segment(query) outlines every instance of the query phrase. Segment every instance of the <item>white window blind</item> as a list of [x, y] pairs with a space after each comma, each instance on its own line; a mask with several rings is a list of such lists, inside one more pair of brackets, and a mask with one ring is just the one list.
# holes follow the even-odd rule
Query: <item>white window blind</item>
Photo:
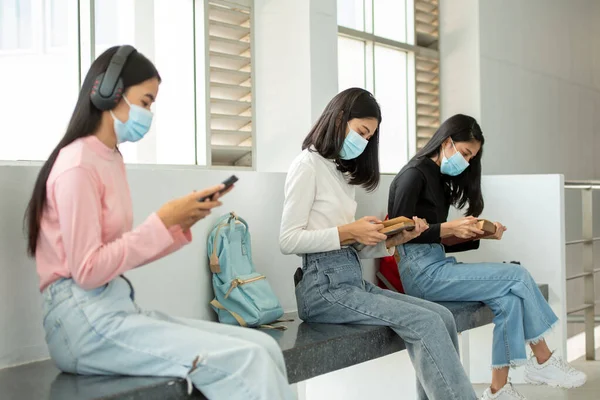
[[430, 139], [440, 125], [440, 71], [438, 47], [439, 35], [439, 17], [438, 0], [338, 0], [338, 78], [340, 91], [352, 86], [362, 87], [373, 92], [381, 105], [383, 116], [380, 143], [380, 165], [382, 173], [395, 173]]
[[439, 39], [439, 15], [438, 0], [415, 0], [415, 17], [416, 45], [424, 50], [419, 52], [415, 59], [416, 95], [416, 121], [417, 149], [421, 149], [433, 135], [441, 123], [440, 118], [440, 71], [438, 47]]
[[230, 166], [251, 167], [253, 158], [252, 76], [251, 25], [252, 14], [250, 8], [228, 2], [209, 1], [206, 15], [208, 28], [207, 44], [209, 69], [208, 92], [209, 106], [207, 124], [209, 135], [207, 135], [207, 147], [210, 153], [209, 166]]

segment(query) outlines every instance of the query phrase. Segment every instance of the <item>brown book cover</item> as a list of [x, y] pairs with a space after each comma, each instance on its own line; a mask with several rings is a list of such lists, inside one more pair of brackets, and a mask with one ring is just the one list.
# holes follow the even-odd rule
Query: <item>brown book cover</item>
[[484, 231], [484, 234], [475, 236], [475, 237], [469, 239], [465, 239], [453, 236], [442, 238], [441, 242], [443, 245], [450, 246], [470, 241], [477, 240], [490, 236], [496, 233], [496, 227], [493, 222], [485, 219], [478, 219], [477, 226], [480, 230]]
[[[404, 230], [413, 230], [415, 227], [414, 220], [404, 217], [399, 217], [383, 221], [382, 224], [385, 227], [378, 232], [385, 234], [389, 237], [393, 236], [399, 233]], [[342, 245], [351, 245], [357, 242], [353, 240], [348, 240], [343, 242], [342, 241]]]

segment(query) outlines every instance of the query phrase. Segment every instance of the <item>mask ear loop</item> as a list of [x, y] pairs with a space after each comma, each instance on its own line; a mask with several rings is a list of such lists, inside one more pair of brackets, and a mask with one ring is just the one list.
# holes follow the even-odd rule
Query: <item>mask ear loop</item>
[[[122, 97], [123, 99], [129, 107], [131, 110], [131, 104], [124, 94]], [[115, 115], [112, 109], [110, 111], [110, 115], [112, 116], [114, 121], [118, 120]], [[120, 119], [119, 122], [121, 122]]]

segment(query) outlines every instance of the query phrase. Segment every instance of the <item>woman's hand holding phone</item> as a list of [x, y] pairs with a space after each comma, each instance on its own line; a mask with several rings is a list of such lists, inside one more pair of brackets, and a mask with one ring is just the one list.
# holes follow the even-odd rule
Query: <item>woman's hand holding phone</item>
[[[179, 224], [184, 231], [192, 227], [195, 223], [209, 215], [212, 209], [222, 205], [219, 198], [228, 193], [234, 186], [229, 187], [226, 191], [219, 193], [226, 185], [220, 184], [200, 191], [195, 191], [183, 197], [169, 201], [165, 204], [157, 211], [157, 215], [168, 229]], [[204, 201], [198, 201], [204, 198]]]

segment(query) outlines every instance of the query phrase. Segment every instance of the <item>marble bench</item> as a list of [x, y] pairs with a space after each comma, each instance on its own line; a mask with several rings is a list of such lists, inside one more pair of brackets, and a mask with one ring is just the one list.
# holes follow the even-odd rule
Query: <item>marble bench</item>
[[[294, 318], [294, 322], [286, 323], [289, 328], [285, 331], [264, 331], [276, 339], [282, 348], [286, 362], [290, 383], [295, 383], [406, 349], [404, 342], [387, 327], [348, 325], [310, 324], [304, 323], [298, 319], [296, 314], [290, 314], [289, 318]], [[52, 400], [112, 399], [125, 400], [142, 400], [206, 399], [196, 390], [191, 397], [187, 395], [187, 384], [185, 380], [174, 378], [97, 376], [78, 376], [60, 373], [51, 360], [47, 360], [0, 370], [0, 398], [7, 400], [45, 399]], [[459, 333], [491, 323], [494, 316], [489, 308], [478, 302], [453, 302], [441, 303], [454, 313]], [[548, 285], [540, 285], [543, 295], [548, 299]]]

